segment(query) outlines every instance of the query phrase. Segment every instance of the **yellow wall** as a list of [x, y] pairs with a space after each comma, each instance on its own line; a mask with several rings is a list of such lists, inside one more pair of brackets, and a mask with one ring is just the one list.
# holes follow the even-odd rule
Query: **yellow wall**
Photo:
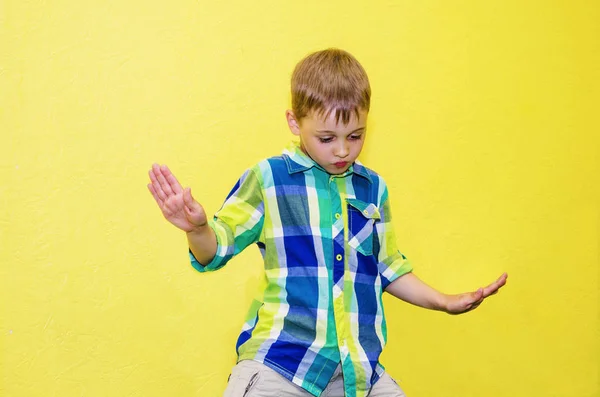
[[598, 209], [599, 185], [598, 136], [600, 6], [594, 1], [400, 1], [396, 2], [334, 1], [259, 2], [155, 1], [4, 1], [0, 4], [0, 251], [2, 369], [0, 395], [12, 396], [219, 396], [235, 359], [234, 344], [261, 270], [258, 251], [252, 248], [219, 272], [201, 275], [188, 266], [185, 237], [163, 219], [145, 186], [151, 162], [167, 163], [212, 214], [243, 170], [262, 158], [279, 152], [291, 137], [283, 117], [289, 100], [288, 81], [293, 66], [307, 52], [335, 45], [356, 54], [371, 76], [373, 96], [369, 138], [361, 160], [384, 175], [390, 187], [399, 242], [423, 279], [446, 292], [471, 290], [508, 270], [510, 285], [474, 313], [455, 317], [411, 307], [388, 296], [389, 346], [382, 359], [410, 397], [499, 396], [598, 396]]

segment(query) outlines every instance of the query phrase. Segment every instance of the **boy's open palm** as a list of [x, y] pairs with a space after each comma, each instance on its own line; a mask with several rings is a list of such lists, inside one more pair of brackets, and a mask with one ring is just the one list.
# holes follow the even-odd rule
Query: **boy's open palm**
[[153, 164], [152, 168], [149, 172], [151, 183], [147, 186], [158, 205], [167, 220], [177, 227], [186, 232], [190, 232], [201, 226], [205, 226], [207, 222], [207, 218], [204, 210], [200, 204], [193, 199], [190, 188], [183, 189], [179, 182], [166, 165]]
[[473, 292], [454, 295], [450, 295], [448, 298], [446, 311], [450, 314], [461, 314], [476, 308], [488, 297], [496, 293], [500, 288], [506, 284], [507, 275], [505, 272], [494, 282], [484, 288], [480, 288]]

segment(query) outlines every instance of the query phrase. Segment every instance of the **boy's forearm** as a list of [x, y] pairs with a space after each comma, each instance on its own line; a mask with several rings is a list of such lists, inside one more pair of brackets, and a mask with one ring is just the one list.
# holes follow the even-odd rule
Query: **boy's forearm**
[[217, 246], [216, 236], [212, 228], [207, 224], [192, 231], [186, 233], [190, 250], [198, 262], [203, 265], [206, 265], [210, 263], [216, 254]]
[[402, 300], [417, 306], [429, 309], [443, 311], [447, 311], [447, 295], [440, 292], [421, 281], [416, 275], [411, 272], [400, 277], [389, 284], [385, 291]]

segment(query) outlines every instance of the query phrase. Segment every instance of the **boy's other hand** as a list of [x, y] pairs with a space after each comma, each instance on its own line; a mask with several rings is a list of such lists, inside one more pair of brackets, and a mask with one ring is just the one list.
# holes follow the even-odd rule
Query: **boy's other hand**
[[484, 288], [480, 288], [473, 292], [454, 295], [447, 295], [446, 300], [445, 311], [450, 314], [461, 314], [472, 310], [476, 308], [488, 297], [496, 293], [500, 288], [506, 284], [507, 277], [507, 273], [504, 273], [494, 282]]
[[154, 198], [166, 219], [174, 225], [187, 233], [195, 231], [207, 225], [207, 218], [204, 210], [200, 204], [192, 197], [190, 188], [183, 189], [179, 182], [166, 165], [153, 164], [149, 174], [151, 183], [147, 185], [150, 192]]

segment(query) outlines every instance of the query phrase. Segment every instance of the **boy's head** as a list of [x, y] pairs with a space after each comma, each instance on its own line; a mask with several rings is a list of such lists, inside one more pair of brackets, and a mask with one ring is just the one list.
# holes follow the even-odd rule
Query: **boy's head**
[[291, 85], [292, 95], [292, 109], [286, 112], [289, 126], [293, 134], [300, 136], [303, 151], [330, 173], [339, 174], [345, 172], [358, 156], [362, 148], [366, 130], [366, 120], [370, 105], [371, 90], [367, 75], [361, 64], [350, 54], [340, 49], [327, 49], [309, 55], [298, 63], [293, 73]]
[[299, 121], [311, 113], [326, 119], [330, 113], [335, 113], [336, 121], [340, 121], [344, 124], [348, 123], [352, 114], [357, 115], [359, 110], [369, 111], [371, 91], [367, 74], [359, 62], [348, 52], [338, 49], [328, 49], [310, 54], [297, 64], [293, 73], [291, 82], [292, 104], [292, 110]]

